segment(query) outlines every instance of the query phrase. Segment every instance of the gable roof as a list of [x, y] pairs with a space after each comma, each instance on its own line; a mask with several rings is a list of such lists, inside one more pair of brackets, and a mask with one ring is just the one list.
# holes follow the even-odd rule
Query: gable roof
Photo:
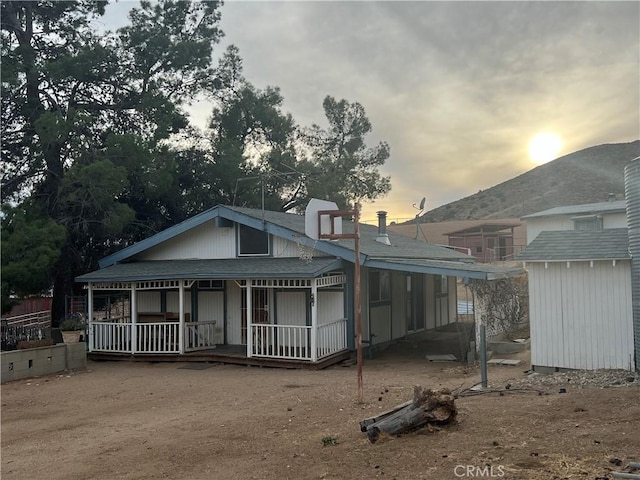
[[[377, 241], [378, 227], [360, 223], [360, 264], [374, 268], [388, 268], [398, 270], [485, 279], [499, 278], [523, 273], [522, 269], [503, 269], [494, 266], [476, 265], [474, 258], [445, 247], [428, 243], [388, 231], [390, 246]], [[303, 215], [238, 207], [218, 205], [142, 241], [125, 248], [99, 261], [100, 269], [110, 269], [103, 274], [115, 280], [118, 275], [125, 275], [129, 278], [142, 278], [151, 273], [151, 269], [168, 267], [167, 262], [135, 262], [135, 256], [141, 253], [205, 223], [220, 218], [251, 227], [294, 242], [305, 236], [305, 219]], [[256, 272], [263, 266], [265, 276], [280, 276], [293, 275], [302, 263], [299, 259], [259, 258], [234, 259], [226, 259], [224, 265], [238, 262], [238, 268], [247, 268]], [[341, 239], [336, 241], [308, 239], [306, 243], [333, 260], [338, 260], [354, 263], [355, 240]], [[215, 275], [214, 267], [224, 266], [220, 261], [197, 260], [186, 263], [171, 263], [173, 267], [184, 266], [184, 270], [175, 271], [176, 274], [194, 277], [187, 271], [199, 262], [210, 266], [207, 275]], [[102, 278], [99, 271], [77, 277], [77, 281], [90, 282]], [[354, 223], [343, 219], [343, 233], [354, 233]], [[290, 271], [281, 271], [279, 265], [285, 265], [279, 260], [289, 260]], [[219, 274], [229, 277], [239, 273], [222, 269]], [[318, 275], [317, 271], [310, 267], [310, 271], [299, 271], [305, 275]], [[128, 262], [132, 266], [122, 267], [117, 266]], [[163, 273], [156, 270], [156, 275]]]
[[555, 231], [544, 231], [539, 234], [516, 259], [520, 261], [569, 261], [578, 260], [582, 261], [597, 260], [623, 260], [630, 259], [628, 233], [627, 229], [619, 228], [590, 231], [563, 230]]
[[617, 213], [626, 211], [626, 207], [624, 199], [617, 201], [612, 201], [579, 205], [561, 206], [523, 216], [522, 219], [527, 219], [563, 215], [580, 215], [604, 213]]

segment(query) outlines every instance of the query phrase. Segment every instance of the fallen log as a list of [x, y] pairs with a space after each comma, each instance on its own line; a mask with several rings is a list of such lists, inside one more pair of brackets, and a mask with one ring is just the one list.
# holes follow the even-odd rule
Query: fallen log
[[448, 389], [430, 390], [415, 386], [413, 400], [402, 404], [386, 412], [365, 419], [360, 422], [361, 431], [366, 433], [370, 442], [374, 443], [383, 432], [392, 435], [398, 435], [415, 431], [429, 425], [435, 425], [439, 426], [451, 423], [456, 419], [457, 409], [454, 403], [454, 397]]

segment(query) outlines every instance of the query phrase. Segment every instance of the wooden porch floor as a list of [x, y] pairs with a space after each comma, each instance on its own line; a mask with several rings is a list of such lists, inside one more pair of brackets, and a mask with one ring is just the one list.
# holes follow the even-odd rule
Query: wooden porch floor
[[182, 354], [137, 354], [106, 352], [87, 352], [87, 358], [94, 361], [124, 361], [147, 362], [204, 362], [280, 368], [320, 370], [348, 359], [351, 357], [351, 352], [346, 350], [324, 358], [314, 363], [307, 361], [286, 359], [246, 357], [246, 345], [219, 345], [215, 348]]

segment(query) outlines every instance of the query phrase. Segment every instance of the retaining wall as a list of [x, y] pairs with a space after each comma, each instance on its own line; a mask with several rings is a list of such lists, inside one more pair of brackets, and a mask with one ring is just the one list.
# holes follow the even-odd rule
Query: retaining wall
[[86, 345], [83, 341], [78, 343], [58, 344], [50, 346], [28, 349], [1, 352], [1, 383], [28, 378], [48, 375], [67, 370], [79, 370], [86, 369], [87, 365]]

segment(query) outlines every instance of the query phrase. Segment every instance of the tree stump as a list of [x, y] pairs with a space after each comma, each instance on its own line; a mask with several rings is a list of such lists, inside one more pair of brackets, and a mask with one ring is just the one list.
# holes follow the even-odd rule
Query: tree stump
[[397, 406], [393, 409], [373, 417], [366, 418], [360, 422], [361, 431], [366, 433], [370, 442], [374, 443], [382, 432], [392, 435], [398, 435], [418, 430], [428, 425], [435, 425], [439, 426], [451, 423], [456, 419], [457, 409], [454, 403], [454, 397], [448, 389], [430, 390], [415, 386], [413, 400]]

